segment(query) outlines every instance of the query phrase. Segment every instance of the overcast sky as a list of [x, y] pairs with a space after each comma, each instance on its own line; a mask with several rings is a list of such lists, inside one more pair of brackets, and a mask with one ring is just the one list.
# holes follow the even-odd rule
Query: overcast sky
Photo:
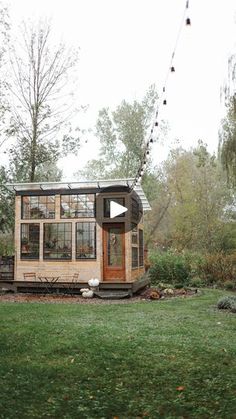
[[[79, 88], [78, 95], [80, 103], [90, 105], [84, 123], [93, 128], [98, 110], [104, 106], [115, 107], [124, 99], [132, 100], [141, 98], [151, 84], [155, 83], [161, 92], [185, 6], [186, 0], [69, 0], [65, 1], [47, 0], [10, 0], [10, 13], [14, 24], [29, 17], [36, 19], [43, 16], [52, 18], [52, 25], [58, 36], [70, 44], [80, 47], [80, 59], [78, 71]], [[195, 144], [201, 139], [208, 143], [211, 151], [217, 150], [219, 121], [222, 114], [220, 103], [220, 89], [227, 75], [227, 61], [229, 54], [236, 50], [236, 4], [235, 0], [189, 0], [189, 16], [191, 20], [191, 27], [184, 27], [179, 40], [174, 62], [176, 72], [169, 77], [167, 93], [167, 105], [162, 114], [168, 121], [171, 128], [166, 144], [163, 148], [156, 144], [153, 150], [154, 161], [159, 161], [165, 154], [172, 140], [178, 139], [185, 148]], [[95, 157], [97, 152], [94, 139], [90, 136], [88, 143], [83, 148], [77, 158], [64, 159], [61, 163], [64, 169], [64, 174], [67, 179], [72, 179], [72, 174], [83, 165], [88, 157]]]

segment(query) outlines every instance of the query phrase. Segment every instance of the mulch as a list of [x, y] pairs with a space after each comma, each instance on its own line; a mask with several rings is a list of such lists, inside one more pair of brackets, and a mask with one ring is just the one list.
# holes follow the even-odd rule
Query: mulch
[[95, 297], [88, 299], [84, 298], [81, 296], [55, 295], [44, 295], [32, 294], [8, 293], [0, 295], [0, 302], [25, 303], [47, 303], [86, 304], [126, 304], [135, 303], [141, 301], [160, 301], [178, 297], [184, 298], [193, 296], [198, 294], [199, 290], [192, 289], [184, 290], [186, 289], [172, 290], [174, 291], [173, 295], [165, 295], [161, 292], [155, 288], [147, 288], [140, 293], [130, 298], [119, 299], [115, 300], [107, 300]]

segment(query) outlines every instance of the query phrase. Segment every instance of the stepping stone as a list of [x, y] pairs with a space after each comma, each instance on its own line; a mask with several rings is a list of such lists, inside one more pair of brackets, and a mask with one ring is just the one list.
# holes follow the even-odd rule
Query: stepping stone
[[97, 291], [93, 293], [95, 294], [94, 295], [100, 298], [105, 299], [121, 299], [130, 297], [130, 295], [128, 291]]

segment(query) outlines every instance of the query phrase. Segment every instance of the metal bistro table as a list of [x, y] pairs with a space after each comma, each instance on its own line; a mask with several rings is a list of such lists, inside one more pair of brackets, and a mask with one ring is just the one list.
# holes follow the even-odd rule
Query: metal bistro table
[[39, 276], [38, 278], [42, 284], [43, 283], [45, 286], [45, 292], [50, 293], [52, 293], [54, 288], [54, 284], [59, 280], [60, 276], [50, 276], [47, 275], [43, 276]]

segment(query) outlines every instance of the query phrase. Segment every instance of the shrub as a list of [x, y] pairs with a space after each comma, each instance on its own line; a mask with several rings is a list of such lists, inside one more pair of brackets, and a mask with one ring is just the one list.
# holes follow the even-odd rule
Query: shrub
[[233, 281], [227, 280], [223, 285], [225, 289], [229, 290], [233, 290], [235, 287], [235, 285]]
[[13, 235], [9, 233], [0, 233], [0, 255], [3, 256], [10, 256], [14, 255], [14, 242]]
[[203, 286], [203, 282], [202, 282], [201, 278], [197, 277], [195, 277], [191, 279], [190, 282], [190, 286], [192, 287], [196, 287], [198, 288]]
[[236, 254], [226, 255], [221, 253], [206, 255], [203, 259], [199, 261], [198, 268], [198, 274], [203, 280], [206, 285], [213, 285], [220, 284], [224, 287], [228, 285], [231, 289], [236, 288]]
[[152, 284], [156, 284], [160, 282], [171, 284], [181, 284], [181, 286], [188, 285], [190, 277], [191, 268], [189, 264], [185, 259], [184, 255], [176, 254], [172, 252], [165, 253], [156, 253], [150, 256], [151, 267], [150, 268], [149, 273]]
[[230, 311], [233, 313], [236, 313], [236, 302], [233, 302], [231, 305]]
[[225, 296], [227, 297], [223, 297], [218, 301], [217, 305], [218, 309], [230, 309], [236, 307], [236, 296]]

